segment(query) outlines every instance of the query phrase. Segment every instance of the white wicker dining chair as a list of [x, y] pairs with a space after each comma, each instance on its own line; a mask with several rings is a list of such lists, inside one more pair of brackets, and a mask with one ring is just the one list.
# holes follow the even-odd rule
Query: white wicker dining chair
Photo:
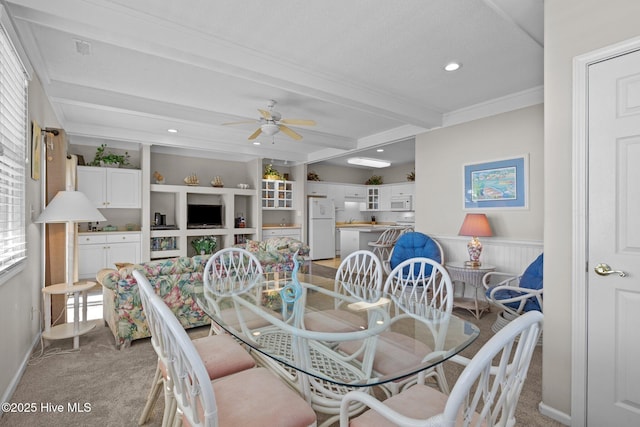
[[[237, 289], [218, 289], [217, 291], [228, 293], [242, 293], [247, 291], [247, 288], [252, 286], [257, 278], [263, 275], [263, 269], [259, 261], [255, 255], [245, 249], [239, 248], [225, 248], [214, 253], [207, 262], [203, 274], [203, 281], [206, 288], [215, 291], [214, 287], [234, 286]], [[236, 323], [237, 314], [234, 309], [228, 309], [224, 310], [218, 309], [218, 315], [228, 323]], [[245, 321], [250, 324], [253, 322], [264, 323], [264, 321], [252, 313], [246, 312], [246, 317]], [[211, 323], [210, 335], [225, 333], [224, 329], [215, 322]], [[219, 280], [221, 279], [231, 279], [229, 280]]]
[[406, 227], [392, 226], [385, 229], [380, 235], [376, 241], [368, 242], [368, 246], [372, 248], [372, 252], [376, 254], [380, 259], [388, 259], [390, 252], [394, 245], [396, 241]]
[[[456, 356], [452, 360], [461, 362], [466, 366], [448, 396], [434, 388], [421, 384], [417, 384], [382, 402], [368, 394], [359, 392], [351, 392], [343, 398], [340, 427], [399, 426], [461, 427], [474, 426], [504, 426], [511, 427], [516, 425], [515, 411], [537, 341], [542, 329], [543, 314], [534, 310], [517, 318], [491, 338], [471, 360]], [[354, 400], [367, 405], [370, 409], [356, 418], [349, 420], [350, 416], [347, 410]], [[498, 360], [498, 366], [492, 366], [492, 360]]]
[[[381, 261], [372, 251], [364, 250], [359, 250], [350, 254], [342, 260], [336, 272], [334, 284], [334, 292], [367, 301], [372, 298], [372, 293], [382, 291], [383, 273]], [[349, 332], [367, 327], [367, 319], [352, 312], [341, 309], [341, 305], [346, 305], [349, 301], [336, 299], [335, 308], [306, 314], [304, 318], [304, 327], [309, 330], [321, 332]]]
[[264, 368], [247, 369], [214, 381], [210, 377], [201, 355], [178, 320], [161, 298], [154, 294], [150, 294], [146, 308], [150, 317], [156, 319], [157, 328], [154, 329], [162, 354], [166, 356], [167, 377], [171, 379], [170, 383], [181, 420], [176, 417], [176, 426], [180, 423], [194, 427], [201, 426], [254, 426], [275, 425], [291, 427], [299, 427], [315, 425], [316, 415], [308, 404], [292, 390]]
[[[143, 308], [151, 334], [151, 343], [158, 356], [158, 362], [151, 389], [142, 413], [139, 419], [139, 425], [145, 424], [148, 420], [152, 410], [164, 388], [165, 408], [163, 419], [163, 426], [171, 425], [176, 406], [171, 387], [171, 378], [166, 376], [167, 356], [162, 341], [164, 337], [161, 332], [161, 319], [157, 318], [157, 313], [151, 307], [151, 299], [158, 299], [164, 304], [162, 300], [154, 291], [147, 278], [140, 271], [134, 270], [133, 275], [136, 280]], [[210, 379], [218, 379], [237, 372], [255, 367], [255, 360], [234, 339], [227, 335], [218, 335], [200, 338], [193, 340], [194, 347], [202, 359], [207, 373]], [[179, 324], [179, 322], [169, 308], [168, 315]]]
[[[453, 289], [451, 280], [445, 268], [436, 261], [426, 258], [411, 258], [397, 265], [387, 278], [384, 287], [384, 293], [392, 295], [395, 305], [396, 314], [391, 321], [392, 329], [394, 324], [408, 317], [421, 319], [433, 338], [434, 348], [393, 330], [382, 332], [378, 337], [373, 364], [373, 371], [380, 376], [391, 374], [404, 366], [408, 369], [421, 363], [443, 347], [447, 332], [448, 318], [453, 310]], [[383, 384], [382, 389], [388, 395], [394, 395], [418, 380], [418, 374]], [[447, 394], [448, 386], [441, 363], [434, 368], [422, 373], [419, 379], [434, 377], [440, 389]], [[355, 354], [362, 350], [362, 341], [347, 341], [339, 344], [339, 350], [347, 354]]]

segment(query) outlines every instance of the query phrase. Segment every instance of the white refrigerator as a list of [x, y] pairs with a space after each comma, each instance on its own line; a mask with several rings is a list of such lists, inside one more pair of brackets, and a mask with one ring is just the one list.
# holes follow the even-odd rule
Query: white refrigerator
[[335, 208], [332, 200], [326, 198], [310, 197], [308, 201], [308, 240], [310, 248], [310, 256], [311, 260], [335, 258]]

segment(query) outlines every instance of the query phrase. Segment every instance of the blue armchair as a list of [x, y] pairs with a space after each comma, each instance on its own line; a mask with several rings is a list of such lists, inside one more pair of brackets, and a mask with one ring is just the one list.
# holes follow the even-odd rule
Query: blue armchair
[[[383, 268], [388, 275], [398, 265], [409, 258], [422, 257], [432, 259], [441, 264], [444, 264], [444, 254], [440, 244], [429, 236], [420, 232], [410, 231], [402, 234], [397, 240], [391, 251], [387, 260], [383, 260]], [[430, 275], [431, 267], [429, 266], [425, 273]]]
[[[486, 289], [486, 296], [489, 302], [502, 309], [492, 329], [495, 332], [505, 326], [508, 322], [525, 313], [525, 312], [534, 310], [543, 312], [543, 254], [540, 254], [527, 268], [521, 276], [514, 276], [507, 273], [495, 272], [490, 272], [484, 275], [483, 279], [483, 283]], [[498, 284], [491, 285], [491, 280], [497, 277], [501, 280]]]

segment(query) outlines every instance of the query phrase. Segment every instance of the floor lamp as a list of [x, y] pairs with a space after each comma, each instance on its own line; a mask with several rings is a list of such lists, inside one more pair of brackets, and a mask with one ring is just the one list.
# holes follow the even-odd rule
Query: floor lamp
[[[37, 223], [66, 223], [66, 248], [65, 283], [45, 287], [43, 291], [45, 298], [45, 330], [42, 335], [47, 339], [56, 339], [74, 337], [74, 349], [79, 347], [79, 335], [93, 328], [93, 326], [80, 328], [79, 317], [79, 293], [83, 291], [85, 298], [83, 322], [86, 327], [86, 291], [94, 285], [93, 283], [78, 285], [74, 284], [75, 271], [74, 266], [75, 242], [76, 238], [75, 229], [77, 222], [106, 221], [106, 219], [82, 192], [74, 191], [59, 191], [35, 221]], [[74, 323], [70, 325], [57, 325], [55, 330], [51, 326], [51, 311], [50, 302], [51, 294], [67, 294], [74, 293]]]

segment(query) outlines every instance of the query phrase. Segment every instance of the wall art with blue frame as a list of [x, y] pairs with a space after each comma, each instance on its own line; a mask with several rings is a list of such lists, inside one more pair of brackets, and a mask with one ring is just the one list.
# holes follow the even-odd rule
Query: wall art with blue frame
[[493, 208], [510, 209], [528, 209], [528, 155], [514, 158], [463, 165], [464, 199], [463, 209], [467, 210]]

